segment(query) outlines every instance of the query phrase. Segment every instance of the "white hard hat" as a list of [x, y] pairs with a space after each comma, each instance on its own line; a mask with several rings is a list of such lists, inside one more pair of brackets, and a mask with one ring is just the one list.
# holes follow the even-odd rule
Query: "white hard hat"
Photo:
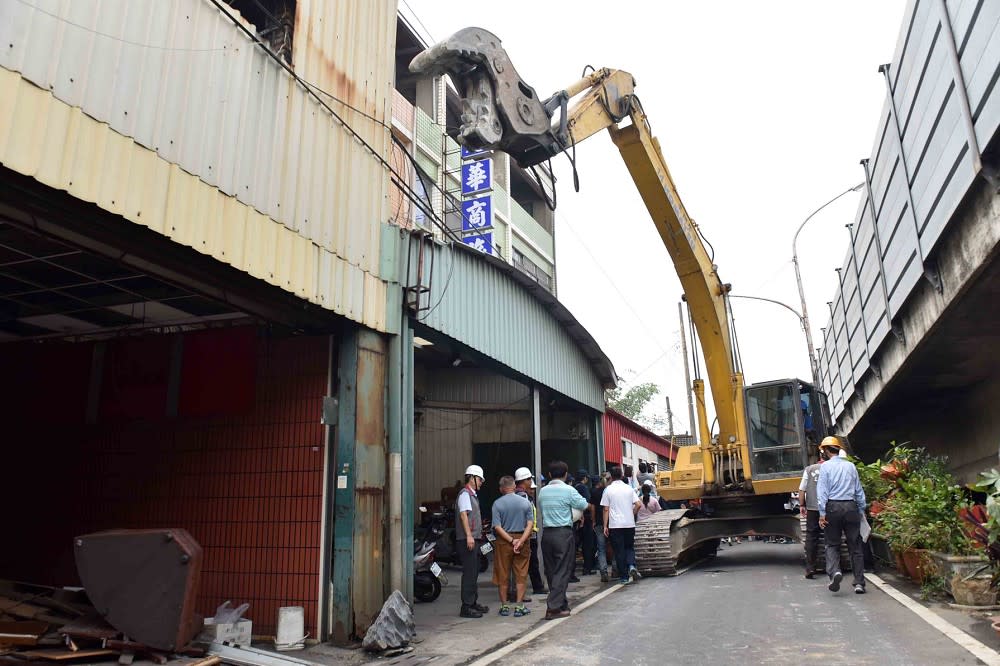
[[515, 482], [517, 482], [528, 479], [532, 478], [533, 476], [530, 470], [526, 467], [521, 467], [514, 471], [514, 478]]
[[469, 465], [465, 471], [465, 475], [474, 475], [480, 478], [485, 480], [484, 472], [481, 466], [477, 465]]
[[655, 485], [652, 480], [647, 479], [645, 480], [644, 480], [642, 485], [645, 486], [655, 487]]

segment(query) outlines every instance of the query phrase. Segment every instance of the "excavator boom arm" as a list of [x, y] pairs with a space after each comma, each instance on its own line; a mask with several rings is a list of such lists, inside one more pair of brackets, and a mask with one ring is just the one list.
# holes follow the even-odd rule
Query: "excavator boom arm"
[[[567, 150], [605, 129], [610, 133], [636, 185], [679, 277], [701, 342], [719, 424], [718, 444], [702, 441], [705, 485], [723, 481], [716, 474], [720, 468], [740, 469], [747, 485], [751, 478], [743, 396], [743, 378], [737, 366], [730, 333], [726, 295], [730, 286], [722, 283], [693, 220], [688, 216], [634, 89], [634, 78], [622, 70], [598, 69], [544, 101], [539, 99], [533, 88], [521, 80], [496, 36], [480, 28], [466, 28], [417, 56], [409, 66], [412, 72], [428, 75], [448, 74], [462, 93], [463, 112], [459, 141], [473, 148], [500, 149], [513, 157], [522, 167], [529, 167]], [[730, 485], [738, 481], [732, 472], [727, 481]], [[707, 431], [707, 424], [701, 423], [701, 432]]]

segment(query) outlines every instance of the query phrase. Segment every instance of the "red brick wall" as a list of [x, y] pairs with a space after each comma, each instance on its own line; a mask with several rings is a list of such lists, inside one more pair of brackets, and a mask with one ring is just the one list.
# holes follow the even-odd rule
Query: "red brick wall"
[[[327, 378], [328, 341], [324, 337], [275, 339], [258, 335], [256, 329], [228, 329], [185, 334], [179, 412], [198, 416], [167, 417], [162, 367], [170, 363], [171, 337], [110, 342], [104, 376], [98, 425], [83, 424], [93, 345], [0, 345], [0, 365], [17, 369], [6, 378], [2, 403], [19, 409], [5, 409], [4, 470], [15, 471], [0, 488], [0, 503], [13, 511], [4, 542], [15, 547], [0, 549], [0, 577], [54, 584], [77, 584], [71, 546], [74, 535], [112, 528], [186, 528], [203, 547], [205, 556], [198, 608], [208, 616], [225, 600], [251, 603], [247, 616], [254, 620], [254, 633], [274, 634], [278, 606], [304, 605], [308, 632], [316, 633], [323, 468], [326, 435], [319, 422]], [[109, 374], [117, 377], [117, 385], [108, 385]]]

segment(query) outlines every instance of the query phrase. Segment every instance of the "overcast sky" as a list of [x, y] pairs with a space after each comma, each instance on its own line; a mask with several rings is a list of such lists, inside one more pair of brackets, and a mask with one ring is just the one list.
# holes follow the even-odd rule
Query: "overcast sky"
[[[498, 34], [521, 76], [544, 98], [578, 78], [585, 64], [629, 70], [687, 210], [711, 242], [722, 280], [733, 284], [733, 293], [775, 299], [801, 311], [791, 260], [793, 234], [806, 217], [836, 195], [864, 180], [860, 160], [870, 155], [886, 90], [877, 66], [892, 60], [905, 8], [904, 0], [745, 2], [551, 2], [508, 0], [502, 3], [400, 0], [400, 11], [416, 18], [425, 38], [441, 40], [462, 27], [479, 26]], [[681, 290], [671, 263], [611, 139], [602, 132], [576, 148], [581, 191], [575, 194], [566, 158], [557, 158], [558, 202], [556, 232], [558, 296], [597, 340], [623, 378], [632, 383], [655, 381], [671, 398], [676, 432], [689, 431], [677, 308]], [[736, 300], [733, 306], [747, 383], [810, 375], [805, 338], [795, 314], [769, 303]], [[798, 249], [814, 341], [820, 347], [837, 283], [835, 271], [849, 250], [846, 224], [854, 221], [863, 192], [847, 194], [813, 218], [800, 235]], [[663, 395], [653, 407], [663, 413]]]

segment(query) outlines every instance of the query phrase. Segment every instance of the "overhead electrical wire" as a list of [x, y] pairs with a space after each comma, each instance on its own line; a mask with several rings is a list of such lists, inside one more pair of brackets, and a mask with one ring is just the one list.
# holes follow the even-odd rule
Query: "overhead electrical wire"
[[[242, 31], [297, 82], [309, 90], [321, 105], [361, 144], [370, 152], [372, 156], [394, 176], [394, 184], [400, 189], [401, 193], [413, 202], [444, 235], [455, 242], [463, 242], [454, 230], [450, 229], [427, 202], [423, 201], [420, 196], [406, 180], [406, 176], [398, 172], [388, 160], [384, 157], [354, 128], [322, 99], [321, 94], [371, 120], [389, 131], [390, 138], [404, 149], [403, 153], [416, 166], [416, 162], [404, 144], [393, 134], [389, 125], [383, 121], [372, 116], [299, 76], [287, 63], [274, 53], [262, 39], [233, 17], [220, 0], [210, 0], [212, 4], [231, 20], [234, 25]], [[435, 306], [440, 305], [451, 282], [451, 270], [449, 276]], [[452, 196], [436, 183], [434, 188], [446, 198]], [[472, 228], [471, 232], [482, 238], [486, 238], [478, 229]], [[275, 20], [273, 15], [258, 3], [259, 8]], [[490, 249], [497, 249], [491, 242]], [[431, 314], [427, 312], [424, 317]]]
[[138, 47], [169, 52], [184, 52], [188, 53], [211, 52], [218, 52], [225, 51], [229, 47], [197, 48], [169, 47], [127, 40], [77, 23], [56, 14], [50, 12], [24, 0], [15, 0], [21, 4], [67, 25], [74, 27], [92, 34], [125, 44]]

